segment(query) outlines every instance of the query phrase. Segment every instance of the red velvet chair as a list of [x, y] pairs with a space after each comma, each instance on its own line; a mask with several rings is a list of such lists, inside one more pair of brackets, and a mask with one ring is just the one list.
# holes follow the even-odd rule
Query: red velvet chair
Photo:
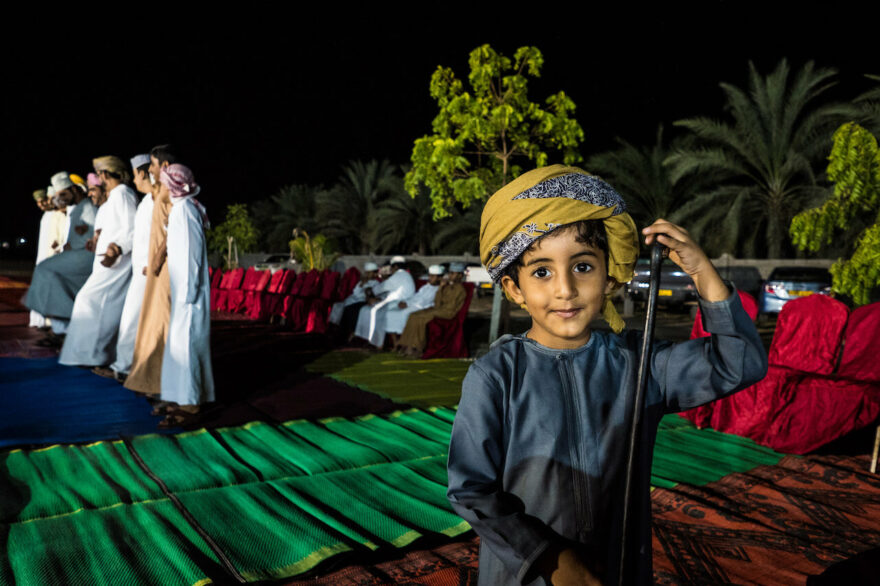
[[475, 288], [474, 283], [466, 282], [463, 285], [466, 291], [466, 296], [464, 304], [456, 316], [451, 319], [434, 318], [427, 326], [427, 347], [421, 358], [464, 358], [469, 356], [466, 342], [464, 338], [464, 324]]
[[321, 274], [319, 295], [313, 299], [309, 308], [307, 322], [305, 328], [306, 332], [326, 333], [327, 329], [329, 314], [337, 293], [341, 274], [334, 271], [326, 270]]
[[761, 444], [785, 453], [805, 454], [850, 432], [870, 424], [880, 416], [880, 372], [876, 359], [877, 349], [876, 334], [880, 321], [880, 304], [859, 308], [847, 318], [848, 309], [840, 302], [819, 294], [787, 302], [780, 314], [770, 352], [769, 374], [762, 381], [735, 394], [683, 415], [699, 425], [751, 438]]
[[218, 269], [213, 269], [212, 277], [210, 297], [211, 311], [216, 311], [218, 299], [221, 291], [224, 280], [226, 277], [222, 270]]
[[252, 288], [246, 291], [244, 306], [244, 314], [253, 319], [258, 319], [261, 309], [263, 297], [273, 275], [271, 270], [265, 270], [261, 271], [257, 271], [258, 278], [255, 279]]
[[221, 285], [221, 289], [217, 299], [216, 311], [227, 311], [229, 293], [239, 289], [243, 280], [245, 271], [241, 267], [227, 272]]
[[319, 293], [321, 272], [315, 269], [312, 269], [297, 279], [297, 283], [302, 282], [297, 295], [291, 295], [292, 299], [287, 316], [288, 323], [293, 330], [298, 331], [304, 330], [307, 326], [310, 306], [313, 298]]
[[352, 293], [354, 288], [361, 278], [361, 272], [355, 267], [351, 267], [345, 271], [340, 279], [336, 296], [334, 301], [341, 301], [347, 298]]
[[290, 293], [297, 279], [296, 271], [287, 269], [283, 273], [280, 283], [275, 288], [270, 284], [266, 309], [266, 314], [271, 317], [281, 317], [286, 315], [286, 310], [285, 299], [289, 299]]
[[253, 288], [255, 281], [258, 277], [258, 272], [252, 266], [245, 271], [243, 280], [240, 286], [236, 289], [230, 290], [228, 295], [226, 312], [235, 313], [240, 313], [244, 308], [244, 304], [247, 291]]

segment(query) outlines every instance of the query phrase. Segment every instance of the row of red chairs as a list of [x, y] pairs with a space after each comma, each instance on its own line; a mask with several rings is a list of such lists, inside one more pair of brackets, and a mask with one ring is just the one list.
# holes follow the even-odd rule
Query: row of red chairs
[[276, 317], [283, 318], [296, 330], [322, 333], [326, 331], [329, 314], [332, 304], [349, 296], [360, 278], [360, 272], [353, 266], [343, 274], [328, 270], [313, 270], [298, 274], [292, 270], [280, 270], [273, 273], [269, 270], [260, 271], [252, 267], [247, 270], [240, 268], [224, 272], [218, 269], [212, 270], [211, 302], [212, 311], [239, 313], [256, 320], [266, 320]]
[[[290, 327], [296, 331], [326, 333], [329, 315], [333, 304], [349, 296], [360, 279], [360, 271], [352, 266], [343, 273], [327, 270], [322, 271], [314, 270], [299, 274], [291, 270], [280, 270], [273, 273], [269, 270], [260, 271], [251, 267], [246, 270], [241, 268], [225, 271], [211, 268], [211, 310], [216, 311], [243, 314], [254, 320], [268, 320], [274, 317], [283, 318]], [[428, 344], [422, 358], [461, 358], [469, 356], [464, 334], [464, 323], [474, 291], [474, 283], [463, 283], [467, 293], [465, 303], [456, 316], [451, 319], [436, 318], [429, 323], [427, 334]]]

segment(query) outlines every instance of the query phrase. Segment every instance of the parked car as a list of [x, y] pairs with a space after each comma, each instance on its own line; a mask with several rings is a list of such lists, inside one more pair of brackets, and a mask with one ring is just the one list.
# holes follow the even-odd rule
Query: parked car
[[493, 282], [486, 269], [482, 264], [471, 262], [465, 267], [464, 281], [474, 283], [477, 296], [487, 295], [492, 294], [493, 288]]
[[[664, 259], [661, 269], [660, 289], [658, 291], [658, 303], [670, 307], [680, 308], [689, 302], [696, 301], [697, 297], [695, 286], [692, 279], [676, 265], [667, 259]], [[634, 270], [634, 277], [626, 286], [627, 293], [634, 301], [641, 302], [647, 301], [649, 287], [650, 269], [650, 259], [639, 259]]]
[[792, 299], [815, 294], [830, 295], [832, 280], [831, 274], [827, 269], [811, 267], [783, 266], [774, 269], [763, 285], [758, 309], [762, 313], [779, 313], [784, 305]]
[[760, 272], [756, 266], [721, 266], [716, 268], [719, 274], [723, 279], [731, 281], [736, 287], [740, 291], [748, 293], [757, 301], [759, 298], [762, 288], [762, 281]]

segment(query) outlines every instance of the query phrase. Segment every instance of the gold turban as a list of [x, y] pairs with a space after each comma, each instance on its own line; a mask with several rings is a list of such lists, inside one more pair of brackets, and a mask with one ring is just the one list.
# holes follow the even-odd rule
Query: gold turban
[[[639, 249], [639, 241], [635, 223], [626, 211], [623, 199], [610, 185], [578, 168], [560, 165], [551, 165], [525, 173], [503, 187], [487, 201], [481, 217], [480, 246], [480, 257], [494, 281], [499, 283], [505, 269], [527, 250], [532, 243], [545, 234], [561, 226], [585, 220], [602, 220], [606, 231], [608, 244], [608, 276], [614, 278], [619, 286], [631, 280]], [[625, 325], [611, 302], [611, 295], [607, 295], [602, 308], [603, 317], [615, 332], [620, 332]]]
[[127, 183], [131, 180], [131, 176], [128, 165], [120, 158], [113, 156], [104, 156], [93, 159], [93, 167], [97, 173], [104, 171], [118, 175], [122, 181]]
[[45, 189], [38, 189], [40, 190], [35, 190], [33, 193], [33, 197], [35, 201], [39, 201], [47, 197], [47, 190]]
[[86, 182], [83, 178], [76, 174], [70, 173], [69, 177], [73, 183], [81, 186], [84, 187], [86, 186]]

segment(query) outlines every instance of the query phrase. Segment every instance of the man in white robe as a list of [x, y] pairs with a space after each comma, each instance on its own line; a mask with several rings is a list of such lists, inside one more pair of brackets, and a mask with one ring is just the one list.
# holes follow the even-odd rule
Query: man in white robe
[[336, 303], [332, 306], [328, 322], [339, 325], [342, 321], [344, 310], [356, 304], [364, 304], [366, 301], [366, 289], [372, 289], [380, 283], [377, 279], [378, 266], [372, 262], [368, 262], [363, 267], [364, 271], [359, 282], [355, 286], [351, 294], [342, 301]]
[[171, 292], [171, 312], [167, 340], [164, 350], [161, 377], [161, 400], [167, 404], [176, 405], [176, 409], [169, 409], [160, 427], [176, 426], [184, 422], [189, 415], [198, 412], [200, 404], [215, 400], [210, 348], [210, 287], [205, 234], [207, 220], [204, 208], [195, 198], [200, 190], [187, 166], [172, 163], [160, 171], [160, 189], [167, 190], [173, 204], [168, 219], [167, 242], [167, 262]]
[[65, 333], [76, 295], [91, 274], [94, 253], [86, 249], [87, 242], [92, 238], [97, 210], [81, 188], [73, 183], [66, 172], [59, 172], [53, 176], [51, 182], [60, 206], [66, 209], [68, 230], [61, 252], [44, 260], [36, 266], [24, 303], [29, 308], [51, 319], [52, 335], [46, 340], [50, 344], [60, 344], [59, 336]]
[[433, 306], [436, 293], [439, 288], [441, 277], [445, 271], [443, 265], [431, 265], [428, 270], [428, 282], [420, 288], [410, 297], [391, 306], [385, 313], [385, 332], [391, 334], [396, 346], [397, 336], [403, 332], [408, 318], [411, 313]]
[[[55, 205], [49, 191], [54, 195], [54, 189], [50, 186], [48, 190], [36, 190], [33, 195], [38, 208], [43, 212], [41, 218], [37, 246], [36, 264], [60, 252], [66, 235], [66, 214], [56, 209]], [[47, 319], [38, 312], [31, 310], [29, 327], [42, 328], [48, 325]]]
[[93, 163], [107, 193], [106, 200], [99, 209], [95, 223], [95, 231], [98, 235], [91, 275], [77, 294], [63, 347], [59, 359], [60, 364], [70, 365], [104, 366], [114, 361], [117, 334], [126, 293], [131, 275], [131, 253], [137, 197], [133, 189], [126, 184], [132, 178], [125, 163], [117, 157], [108, 156], [95, 159]]
[[148, 154], [140, 154], [131, 159], [135, 188], [144, 195], [135, 214], [131, 256], [131, 279], [126, 294], [119, 327], [115, 360], [109, 369], [95, 369], [96, 374], [122, 379], [128, 374], [132, 363], [139, 319], [144, 296], [153, 206], [152, 186], [149, 175], [150, 158]]
[[385, 313], [391, 303], [408, 298], [415, 292], [415, 284], [413, 278], [405, 269], [405, 258], [401, 256], [395, 256], [390, 261], [392, 274], [375, 288], [371, 292], [367, 292], [367, 304], [360, 309], [354, 335], [368, 341], [374, 346], [380, 348], [384, 345], [385, 333]]

